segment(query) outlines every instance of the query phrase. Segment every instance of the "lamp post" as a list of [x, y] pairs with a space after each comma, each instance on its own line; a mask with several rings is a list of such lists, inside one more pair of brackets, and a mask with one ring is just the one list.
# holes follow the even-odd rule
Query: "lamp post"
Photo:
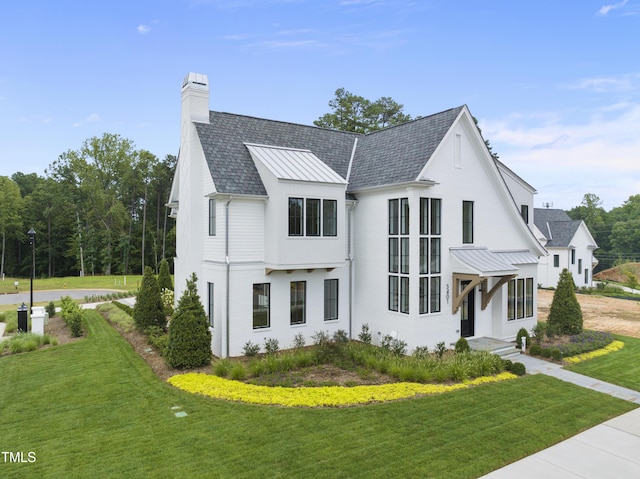
[[33, 227], [28, 232], [30, 243], [32, 247], [32, 261], [30, 279], [30, 301], [29, 318], [32, 314], [33, 302], [33, 281], [35, 273], [35, 235], [36, 233]]

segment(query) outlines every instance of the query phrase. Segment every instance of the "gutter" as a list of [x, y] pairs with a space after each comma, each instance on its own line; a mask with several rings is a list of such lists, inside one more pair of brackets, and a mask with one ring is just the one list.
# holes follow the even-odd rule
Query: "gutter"
[[352, 242], [352, 212], [353, 208], [357, 205], [357, 201], [353, 201], [348, 211], [348, 220], [347, 224], [348, 228], [347, 237], [348, 244], [349, 278], [349, 313], [348, 317], [349, 327], [349, 338], [353, 339], [352, 323], [353, 321], [353, 265]]

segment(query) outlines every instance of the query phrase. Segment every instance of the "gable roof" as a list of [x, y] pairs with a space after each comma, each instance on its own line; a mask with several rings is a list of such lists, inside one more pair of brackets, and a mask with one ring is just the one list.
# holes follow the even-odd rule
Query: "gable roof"
[[582, 220], [573, 220], [567, 215], [565, 211], [558, 209], [540, 209], [536, 208], [534, 211], [534, 223], [539, 230], [544, 234], [548, 241], [545, 247], [569, 247], [578, 229], [582, 223]]
[[290, 149], [307, 151], [339, 176], [349, 181], [348, 191], [364, 188], [414, 181], [464, 107], [462, 106], [368, 134], [359, 134], [227, 113], [211, 111], [209, 116], [210, 124], [194, 122], [216, 190], [221, 193], [266, 196], [266, 192], [246, 143], [282, 150]]
[[458, 107], [395, 126], [367, 134], [358, 144], [349, 181], [349, 190], [352, 191], [364, 188], [415, 181], [422, 170], [464, 107]]

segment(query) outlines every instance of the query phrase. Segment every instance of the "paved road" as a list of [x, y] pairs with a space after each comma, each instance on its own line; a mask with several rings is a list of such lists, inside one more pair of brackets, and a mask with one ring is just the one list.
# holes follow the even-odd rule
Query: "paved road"
[[[69, 296], [74, 299], [83, 299], [87, 296], [94, 295], [103, 295], [111, 293], [117, 290], [106, 290], [80, 289], [78, 290], [66, 289], [60, 290], [34, 291], [34, 303], [43, 302], [55, 301], [65, 296]], [[30, 301], [30, 292], [24, 293], [0, 294], [0, 305], [15, 304], [18, 306], [23, 303], [28, 305]]]

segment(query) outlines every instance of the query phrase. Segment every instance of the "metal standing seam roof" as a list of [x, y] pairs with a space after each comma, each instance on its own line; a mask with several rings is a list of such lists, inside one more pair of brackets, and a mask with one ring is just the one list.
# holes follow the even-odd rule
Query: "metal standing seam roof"
[[276, 178], [290, 180], [339, 184], [347, 184], [346, 180], [339, 175], [309, 150], [245, 143], [253, 159], [263, 164]]
[[519, 270], [512, 263], [508, 262], [504, 254], [495, 253], [484, 247], [453, 247], [449, 249], [451, 253], [460, 263], [473, 270], [481, 276], [497, 276], [513, 274], [517, 274]]

